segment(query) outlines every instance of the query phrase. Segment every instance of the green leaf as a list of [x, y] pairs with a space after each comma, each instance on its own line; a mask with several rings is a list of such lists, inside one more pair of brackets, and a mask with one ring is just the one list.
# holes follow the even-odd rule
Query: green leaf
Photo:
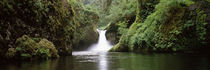
[[22, 57], [31, 57], [31, 55], [26, 53], [21, 54]]
[[17, 47], [16, 50], [17, 51], [21, 51], [23, 49], [21, 47]]
[[172, 48], [173, 51], [177, 51], [177, 49], [176, 48]]

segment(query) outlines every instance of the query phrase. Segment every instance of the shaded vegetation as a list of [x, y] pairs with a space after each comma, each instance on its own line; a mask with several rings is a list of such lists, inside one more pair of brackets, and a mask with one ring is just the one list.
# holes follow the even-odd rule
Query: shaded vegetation
[[17, 39], [16, 43], [17, 47], [15, 48], [9, 48], [7, 52], [8, 57], [10, 57], [10, 58], [15, 56], [17, 57], [30, 58], [34, 57], [32, 58], [44, 58], [55, 57], [59, 57], [59, 56], [55, 47], [53, 43], [45, 39], [42, 39], [38, 42], [37, 42], [29, 37], [25, 35], [23, 36], [22, 37]]
[[1, 52], [3, 56], [7, 49], [12, 48], [16, 48], [17, 46], [15, 43], [17, 39], [18, 38], [24, 35], [28, 35], [32, 38], [45, 38], [51, 41], [55, 45], [59, 52], [59, 54], [71, 55], [71, 49], [72, 45], [71, 43], [73, 38], [73, 34], [76, 28], [76, 24], [74, 23], [73, 22], [73, 11], [70, 4], [66, 2], [58, 0], [23, 0], [19, 1], [13, 0], [4, 0], [0, 1], [0, 9], [3, 9], [0, 13], [0, 33], [1, 39], [0, 46], [2, 51]]
[[[137, 17], [135, 23], [132, 24], [127, 33], [123, 34], [121, 38], [119, 43], [109, 51], [115, 51], [146, 52], [175, 52], [179, 51], [181, 52], [202, 51], [207, 51], [209, 43], [208, 34], [209, 36], [209, 26], [207, 16], [207, 14], [205, 14], [210, 12], [205, 12], [205, 10], [208, 10], [209, 3], [207, 3], [204, 1], [198, 1], [184, 0], [186, 1], [178, 0], [160, 0], [160, 2], [155, 6], [154, 13], [150, 12], [150, 14], [145, 14], [145, 10], [144, 9], [148, 10], [152, 10], [149, 8], [145, 8], [147, 4], [144, 4], [144, 0], [139, 0]], [[147, 1], [152, 4], [156, 4], [156, 2], [154, 1]]]
[[[94, 21], [89, 21], [89, 19], [85, 19], [88, 13], [88, 15], [92, 12], [87, 11], [83, 10], [85, 11], [80, 12], [76, 9], [75, 0], [23, 0], [19, 1], [15, 0], [1, 0], [0, 3], [0, 10], [1, 8], [0, 15], [0, 54], [1, 58], [7, 57], [11, 58], [15, 58], [19, 56], [30, 58], [33, 57], [42, 58], [57, 57], [60, 55], [71, 55], [72, 51], [72, 46], [73, 46], [82, 40], [86, 37], [87, 37], [88, 33], [93, 33], [97, 36], [97, 34], [94, 30], [96, 29], [95, 23], [91, 23]], [[94, 14], [93, 14], [93, 16], [98, 16]], [[95, 20], [95, 17], [91, 18]], [[98, 37], [93, 37], [95, 39]], [[88, 16], [88, 17], [89, 18], [92, 16]], [[83, 15], [86, 14], [86, 16]]]
[[118, 43], [119, 40], [122, 34], [126, 33], [131, 24], [133, 24], [134, 20], [135, 22], [136, 16], [136, 9], [137, 5], [135, 4], [137, 4], [136, 0], [116, 0], [118, 1], [113, 1], [110, 7], [110, 11], [109, 9], [108, 14], [104, 19], [104, 21], [108, 21], [104, 24], [108, 24], [106, 25], [105, 26], [107, 30], [106, 35], [108, 40], [109, 40], [113, 43]]
[[0, 47], [0, 54], [1, 58], [36, 58], [47, 59], [53, 57], [59, 57], [59, 55], [71, 55], [73, 49], [87, 49], [89, 45], [93, 44], [97, 41], [98, 35], [96, 29], [106, 29], [107, 31], [106, 35], [108, 40], [117, 45], [115, 45], [110, 51], [142, 52], [199, 52], [201, 51], [208, 52], [209, 48], [210, 41], [210, 23], [210, 0], [1, 0], [0, 3]]
[[92, 44], [96, 42], [98, 38], [98, 34], [96, 30], [97, 29], [97, 25], [99, 21], [99, 17], [97, 13], [98, 12], [96, 12], [91, 9], [90, 9], [88, 5], [84, 5], [87, 3], [83, 3], [83, 1], [79, 2], [76, 2], [72, 3], [73, 7], [75, 13], [73, 13], [77, 16], [74, 17], [75, 23], [79, 24], [76, 30], [75, 31], [74, 36], [75, 36], [73, 40], [73, 46], [75, 47], [72, 47], [76, 50], [82, 50], [86, 49]]

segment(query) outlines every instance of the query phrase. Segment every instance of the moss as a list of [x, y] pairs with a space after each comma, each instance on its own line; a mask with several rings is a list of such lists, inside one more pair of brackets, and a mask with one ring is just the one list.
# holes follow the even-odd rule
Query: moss
[[110, 49], [109, 52], [128, 52], [128, 49], [130, 48], [123, 46], [125, 47], [119, 47], [123, 44], [119, 43], [117, 44]]
[[98, 38], [97, 26], [99, 18], [98, 14], [94, 11], [88, 10], [87, 9], [83, 7], [83, 5], [78, 2], [74, 2], [72, 7], [73, 7], [75, 13], [73, 14], [77, 16], [74, 17], [74, 22], [80, 25], [77, 26], [77, 30], [76, 28], [73, 39], [73, 49], [76, 50], [81, 50], [86, 49], [92, 44], [96, 42]]
[[45, 57], [59, 57], [58, 52], [55, 47], [54, 44], [46, 39], [42, 39], [38, 44], [39, 48], [41, 48], [39, 51], [41, 55], [48, 55]]
[[[132, 17], [135, 16], [136, 12], [136, 2], [137, 4], [136, 0], [130, 0], [126, 1], [122, 0], [123, 1], [111, 1], [107, 2], [110, 3], [104, 6], [106, 9], [106, 11], [101, 11], [99, 17], [100, 17], [99, 19], [99, 23], [98, 27], [102, 29], [104, 29], [110, 25], [108, 24], [117, 24], [119, 22], [128, 22], [126, 21], [131, 20]], [[113, 27], [115, 26], [110, 26]], [[104, 3], [106, 3], [105, 1]], [[133, 20], [135, 20], [134, 18]]]
[[[140, 19], [142, 15], [140, 14], [136, 14], [138, 15], [135, 23], [132, 24], [127, 33], [123, 34], [121, 38], [119, 43], [111, 50], [116, 51], [125, 51], [121, 48], [126, 48], [129, 50], [127, 51], [136, 52], [163, 52], [192, 51], [201, 51], [201, 49], [205, 49], [209, 47], [203, 47], [207, 45], [207, 38], [206, 34], [207, 30], [206, 26], [206, 15], [203, 11], [198, 8], [197, 8], [193, 10], [189, 10], [189, 6], [190, 6], [196, 3], [194, 1], [188, 0], [183, 1], [179, 0], [160, 0], [160, 1], [155, 7], [155, 9], [153, 13], [149, 14], [148, 15], [145, 19], [145, 20]], [[142, 8], [146, 4], [140, 4]], [[138, 11], [144, 11], [140, 9], [139, 9]], [[191, 15], [194, 14], [193, 16]], [[185, 27], [188, 26], [190, 27]]]
[[[7, 50], [11, 47], [16, 48], [15, 42], [17, 38], [21, 37], [23, 35], [27, 35], [31, 37], [32, 38], [34, 38], [35, 42], [38, 42], [43, 38], [44, 38], [52, 42], [58, 50], [58, 53], [61, 54], [67, 55], [71, 55], [73, 40], [74, 34], [77, 28], [78, 24], [77, 24], [73, 21], [74, 15], [74, 11], [73, 13], [72, 5], [68, 2], [72, 2], [71, 1], [63, 0], [23, 0], [19, 1], [15, 0], [4, 0], [0, 1], [0, 9], [3, 11], [0, 11], [0, 49], [4, 51], [1, 53], [5, 55]], [[32, 45], [34, 42], [29, 40], [28, 42]], [[28, 45], [26, 44], [21, 44], [24, 45]]]
[[28, 58], [26, 59], [40, 58], [44, 59], [53, 57], [55, 58], [59, 57], [58, 53], [53, 43], [49, 41], [46, 39], [42, 39], [38, 42], [36, 42], [32, 39], [26, 35], [21, 36], [23, 37], [17, 39], [16, 43], [17, 47], [15, 48], [10, 48], [8, 49], [7, 56], [11, 58], [14, 57], [20, 57], [25, 59]]
[[208, 2], [210, 2], [210, 0], [205, 0]]
[[149, 15], [154, 12], [155, 5], [156, 6], [159, 2], [161, 0], [137, 0], [137, 18], [136, 22], [144, 22], [144, 21], [148, 15]]
[[[154, 9], [155, 5], [160, 1], [158, 0], [135, 0], [137, 1], [132, 1], [128, 3], [137, 4], [135, 5], [131, 5], [133, 6], [128, 5], [128, 7], [126, 4], [125, 8], [130, 10], [129, 11], [128, 13], [126, 9], [124, 12], [116, 13], [118, 14], [122, 13], [122, 15], [115, 15], [117, 19], [113, 19], [111, 23], [107, 29], [107, 33], [106, 35], [108, 39], [109, 40], [114, 43], [118, 43], [120, 38], [122, 35], [128, 33], [126, 32], [130, 32], [128, 30], [133, 23], [136, 22], [143, 22], [146, 18], [149, 15], [154, 12]], [[114, 10], [115, 7], [114, 7], [111, 12], [115, 11], [116, 9]], [[140, 11], [135, 11], [137, 10], [142, 10]], [[136, 3], [131, 3], [134, 2]]]
[[16, 49], [14, 48], [9, 48], [6, 54], [6, 56], [10, 58], [15, 56], [16, 54]]
[[119, 39], [121, 35], [127, 32], [128, 30], [128, 26], [129, 28], [128, 24], [130, 23], [123, 21], [125, 22], [121, 21], [123, 22], [118, 22], [117, 24], [118, 28], [117, 31], [120, 36], [118, 37]]
[[114, 52], [115, 50], [115, 52], [119, 50], [120, 50], [119, 47], [119, 43], [117, 44], [108, 51], [110, 52]]
[[118, 43], [119, 39], [119, 35], [120, 36], [118, 32], [119, 26], [118, 27], [117, 23], [110, 23], [108, 27], [105, 29], [107, 29], [106, 34], [107, 40], [111, 41], [110, 42], [115, 44]]
[[25, 55], [27, 53], [32, 55], [36, 55], [38, 51], [39, 47], [37, 42], [36, 42], [26, 35], [23, 35], [23, 36], [17, 39], [16, 42], [17, 47], [16, 48], [17, 52], [20, 52], [20, 54], [24, 53]]

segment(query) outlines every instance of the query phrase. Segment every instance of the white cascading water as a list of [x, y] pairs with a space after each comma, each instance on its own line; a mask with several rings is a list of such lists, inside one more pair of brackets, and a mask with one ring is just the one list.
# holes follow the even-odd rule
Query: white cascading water
[[107, 52], [110, 48], [111, 50], [111, 47], [114, 45], [110, 45], [112, 44], [107, 40], [105, 35], [106, 31], [107, 30], [101, 30], [97, 29], [97, 30], [99, 34], [99, 39], [97, 43], [92, 45], [88, 50], [89, 51], [103, 52]]

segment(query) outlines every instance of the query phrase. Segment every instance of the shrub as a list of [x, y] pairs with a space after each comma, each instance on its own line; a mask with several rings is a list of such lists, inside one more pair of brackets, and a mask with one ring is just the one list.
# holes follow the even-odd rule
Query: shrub
[[26, 35], [21, 36], [23, 37], [17, 39], [16, 43], [17, 47], [15, 49], [13, 48], [8, 49], [8, 56], [18, 56], [24, 58], [29, 58], [34, 59], [31, 57], [40, 58], [45, 58], [43, 59], [52, 57], [56, 58], [59, 57], [58, 53], [53, 43], [49, 41], [46, 39], [42, 39], [38, 42], [36, 42], [32, 39]]

